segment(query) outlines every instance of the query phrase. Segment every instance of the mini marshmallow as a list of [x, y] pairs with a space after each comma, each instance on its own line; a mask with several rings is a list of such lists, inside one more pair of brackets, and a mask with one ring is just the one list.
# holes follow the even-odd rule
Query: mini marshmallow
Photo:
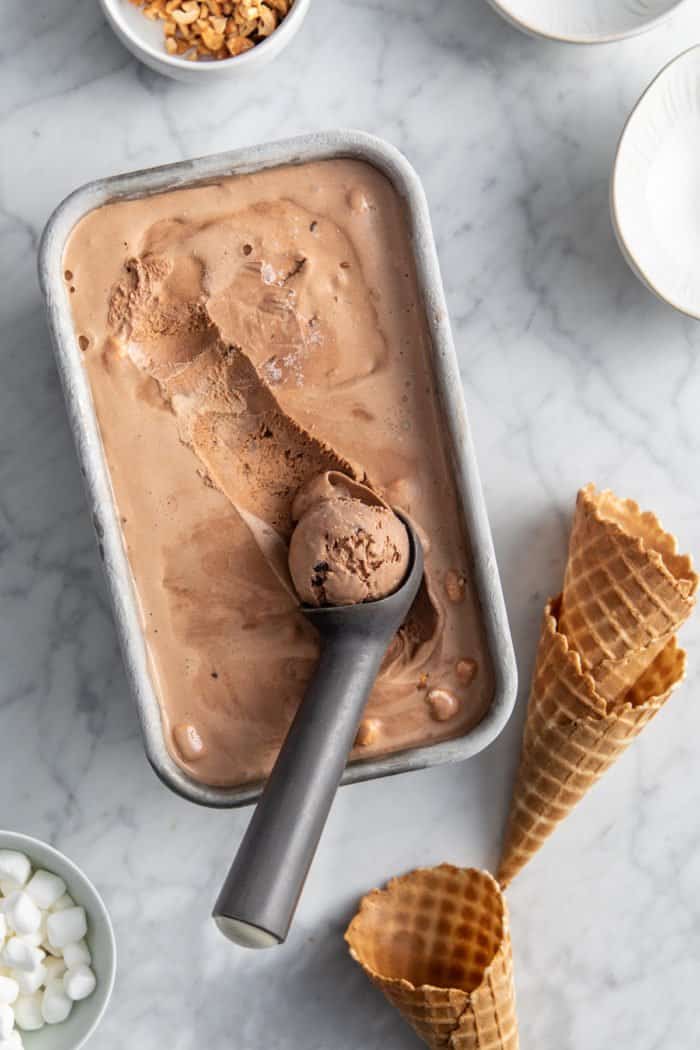
[[12, 937], [5, 943], [0, 957], [6, 966], [13, 970], [20, 970], [26, 972], [31, 972], [41, 963], [45, 956], [43, 951], [26, 943], [20, 937]]
[[48, 918], [47, 923], [48, 940], [52, 947], [61, 949], [84, 938], [87, 931], [87, 920], [85, 910], [81, 907], [73, 907], [57, 912], [51, 913]]
[[15, 1002], [19, 994], [19, 986], [17, 981], [13, 978], [9, 976], [0, 976], [0, 1005], [10, 1005]]
[[95, 975], [88, 965], [80, 965], [73, 968], [69, 968], [66, 972], [63, 978], [64, 989], [69, 998], [74, 1001], [80, 1001], [90, 996], [96, 988], [96, 979]]
[[42, 939], [43, 935], [39, 929], [36, 933], [18, 935], [23, 942], [33, 947], [38, 948], [42, 947]]
[[5, 880], [13, 882], [19, 887], [24, 886], [29, 878], [31, 873], [31, 862], [27, 856], [17, 851], [9, 850], [0, 850], [0, 880]]
[[62, 980], [56, 980], [48, 982], [41, 1001], [41, 1011], [43, 1019], [49, 1024], [56, 1024], [65, 1021], [72, 1009], [73, 1003], [66, 993]]
[[14, 1012], [12, 1006], [6, 1004], [0, 1006], [0, 1040], [4, 1040], [8, 1039], [14, 1027], [15, 1019]]
[[18, 985], [20, 995], [24, 996], [33, 995], [45, 984], [48, 979], [48, 973], [43, 963], [39, 963], [32, 971], [24, 972], [20, 970], [16, 970], [12, 972], [14, 978]]
[[44, 961], [42, 965], [45, 971], [47, 980], [52, 980], [61, 979], [65, 973], [67, 968], [66, 964], [62, 958], [56, 958], [49, 956]]
[[67, 968], [74, 968], [80, 965], [90, 965], [92, 961], [91, 954], [84, 939], [68, 945], [63, 949], [63, 959]]
[[19, 997], [16, 1002], [14, 1008], [15, 1023], [21, 1029], [25, 1031], [33, 1031], [43, 1028], [45, 1022], [42, 1012], [42, 1001], [43, 997], [40, 992], [30, 996]]
[[46, 1024], [59, 1024], [69, 1016], [75, 1002], [85, 999], [94, 992], [97, 980], [91, 966], [91, 955], [85, 939], [88, 924], [85, 910], [74, 902], [61, 878], [44, 869], [32, 871], [31, 862], [21, 852], [0, 849], [0, 1050], [23, 1050], [23, 1042], [18, 1028], [28, 1031], [38, 1030]]
[[25, 891], [17, 891], [7, 898], [5, 910], [5, 917], [8, 926], [18, 934], [22, 935], [35, 933], [41, 925], [41, 912], [30, 896]]
[[65, 910], [69, 908], [75, 907], [75, 902], [69, 893], [65, 893], [51, 906], [50, 910], [54, 912]]
[[34, 874], [26, 885], [26, 892], [40, 909], [47, 910], [53, 906], [66, 892], [66, 884], [60, 877], [39, 868]]

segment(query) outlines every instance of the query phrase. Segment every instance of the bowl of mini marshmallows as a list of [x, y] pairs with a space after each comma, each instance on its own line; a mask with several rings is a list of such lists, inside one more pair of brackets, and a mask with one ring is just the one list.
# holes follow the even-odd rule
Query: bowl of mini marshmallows
[[116, 948], [111, 921], [100, 896], [89, 880], [68, 858], [40, 840], [16, 833], [0, 831], [0, 1050], [78, 1050], [95, 1030], [110, 1000], [116, 968]]
[[210, 83], [234, 79], [254, 72], [276, 57], [291, 41], [301, 26], [310, 4], [310, 0], [99, 0], [107, 20], [123, 44], [141, 61], [155, 71], [184, 82]]

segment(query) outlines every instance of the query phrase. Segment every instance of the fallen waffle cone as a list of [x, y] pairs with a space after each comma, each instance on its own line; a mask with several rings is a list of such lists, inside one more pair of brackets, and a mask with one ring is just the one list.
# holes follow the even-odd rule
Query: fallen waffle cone
[[685, 675], [686, 656], [672, 637], [621, 701], [612, 704], [600, 695], [593, 677], [582, 668], [581, 659], [559, 628], [560, 597], [546, 607], [529, 704], [520, 761], [498, 875], [501, 885], [506, 886], [539, 849], [556, 827], [658, 712]]
[[584, 668], [590, 672], [597, 684], [597, 691], [605, 700], [615, 700], [624, 695], [659, 654], [691, 613], [699, 583], [690, 556], [678, 554], [676, 538], [665, 531], [653, 512], [643, 512], [633, 500], [620, 500], [610, 491], [597, 492], [593, 484], [579, 491], [571, 535], [563, 595], [560, 629], [580, 656]]
[[512, 969], [512, 955], [506, 903], [499, 886], [489, 873], [443, 864], [433, 869], [420, 869], [390, 881], [385, 890], [373, 890], [362, 899], [359, 911], [344, 934], [352, 956], [432, 1050], [516, 1050], [519, 1046]]

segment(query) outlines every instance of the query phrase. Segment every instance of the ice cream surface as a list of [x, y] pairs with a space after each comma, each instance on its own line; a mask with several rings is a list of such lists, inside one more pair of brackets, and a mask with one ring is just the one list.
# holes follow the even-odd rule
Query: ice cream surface
[[87, 372], [140, 610], [154, 687], [161, 706], [164, 733], [173, 757], [194, 779], [217, 786], [258, 781], [270, 768], [315, 665], [319, 642], [290, 587], [286, 556], [295, 523], [324, 491], [333, 499], [354, 499], [357, 485], [409, 516], [420, 534], [426, 557], [426, 580], [407, 620], [391, 646], [369, 702], [354, 757], [381, 754], [459, 736], [481, 720], [492, 698], [493, 680], [470, 574], [470, 553], [456, 498], [431, 364], [429, 339], [403, 204], [385, 175], [363, 161], [341, 159], [278, 168], [104, 206], [82, 218], [69, 238], [63, 262], [76, 333]]
[[343, 606], [382, 599], [398, 589], [406, 576], [410, 560], [410, 543], [406, 527], [390, 508], [376, 503], [370, 504], [352, 496], [336, 496], [313, 503], [302, 513], [292, 535], [289, 551], [289, 566], [294, 586], [302, 602], [314, 606]]

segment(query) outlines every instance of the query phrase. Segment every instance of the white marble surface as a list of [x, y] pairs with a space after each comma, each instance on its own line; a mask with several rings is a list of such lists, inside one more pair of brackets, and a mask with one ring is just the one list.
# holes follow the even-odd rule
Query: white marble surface
[[[505, 813], [542, 602], [561, 580], [568, 519], [577, 486], [593, 478], [658, 509], [690, 548], [700, 554], [700, 328], [654, 300], [629, 273], [613, 241], [607, 209], [608, 177], [617, 136], [636, 97], [662, 65], [700, 36], [700, 18], [692, 4], [652, 35], [602, 49], [576, 49], [528, 40], [502, 22], [481, 0], [316, 0], [305, 28], [282, 60], [245, 86], [194, 89], [167, 82], [137, 66], [111, 35], [92, 0], [40, 0], [14, 6], [0, 36], [0, 594], [0, 820], [8, 827], [48, 838], [85, 866], [104, 892], [115, 920], [122, 961], [114, 1003], [94, 1046], [145, 1050], [207, 1048], [335, 1050], [413, 1048], [418, 1042], [345, 956], [341, 933], [359, 894], [399, 870], [447, 859], [464, 864], [493, 864]], [[208, 910], [250, 812], [208, 812], [182, 802], [160, 785], [145, 763], [133, 706], [127, 692], [35, 281], [36, 240], [52, 208], [70, 189], [97, 176], [333, 125], [356, 126], [385, 136], [403, 149], [421, 173], [428, 192], [523, 681], [519, 711], [497, 745], [467, 764], [344, 789], [337, 801], [289, 943], [281, 950], [253, 956], [229, 947], [208, 921]], [[700, 869], [697, 674], [699, 624], [686, 630], [692, 669], [687, 686], [516, 882], [510, 894], [523, 1050], [587, 1050], [598, 1047], [679, 1050], [700, 1042], [697, 983], [700, 948]]]

